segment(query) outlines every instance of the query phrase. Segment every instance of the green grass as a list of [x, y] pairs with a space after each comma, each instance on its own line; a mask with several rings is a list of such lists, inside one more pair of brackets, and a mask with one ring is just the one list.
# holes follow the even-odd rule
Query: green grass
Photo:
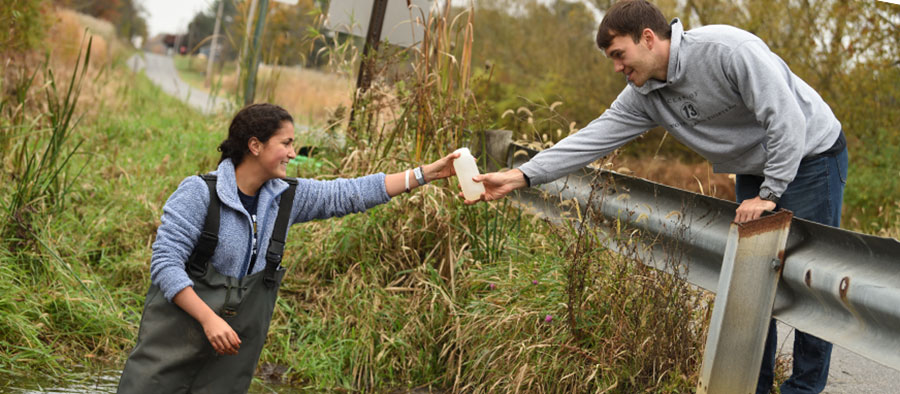
[[[67, 193], [56, 195], [62, 210], [51, 210], [42, 205], [31, 205], [29, 216], [12, 238], [5, 239], [0, 258], [3, 268], [0, 272], [4, 286], [0, 293], [0, 373], [12, 376], [41, 371], [56, 377], [72, 365], [106, 365], [110, 362], [118, 363], [133, 344], [133, 338], [148, 282], [149, 245], [165, 198], [184, 176], [207, 170], [216, 159], [212, 154], [220, 137], [208, 132], [214, 121], [202, 117], [163, 93], [142, 76], [134, 76], [121, 66], [88, 80], [88, 90], [109, 84], [117, 86], [103, 108], [94, 112], [76, 109], [77, 117], [85, 115], [70, 131], [70, 136], [61, 145], [75, 152], [59, 174], [61, 178], [74, 179]], [[37, 128], [32, 132], [25, 131], [10, 140], [11, 152], [26, 144], [41, 145], [50, 132], [39, 126], [50, 117], [31, 112], [30, 119]], [[3, 195], [7, 196], [16, 183], [4, 178]], [[17, 159], [4, 155], [7, 168], [16, 168]], [[198, 152], [174, 148], [178, 146], [196, 147]], [[38, 148], [35, 157], [48, 157]], [[45, 201], [39, 195], [35, 201]]]
[[208, 90], [205, 86], [205, 71], [206, 63], [197, 57], [195, 56], [188, 56], [179, 55], [172, 57], [177, 71], [182, 80], [183, 80], [193, 87], [204, 91]]

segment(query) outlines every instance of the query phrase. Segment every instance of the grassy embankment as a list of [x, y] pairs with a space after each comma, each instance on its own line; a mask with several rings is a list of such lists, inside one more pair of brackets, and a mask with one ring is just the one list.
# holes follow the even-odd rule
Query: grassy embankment
[[[0, 313], [2, 317], [2, 372], [13, 375], [34, 369], [60, 372], [69, 365], [97, 360], [118, 360], [120, 351], [132, 343], [135, 307], [141, 305], [148, 278], [149, 247], [167, 191], [174, 187], [170, 174], [196, 172], [209, 167], [213, 160], [199, 161], [191, 150], [172, 149], [177, 146], [214, 148], [217, 137], [211, 131], [212, 124], [154, 88], [145, 78], [131, 75], [118, 59], [89, 70], [81, 81], [82, 97], [67, 93], [67, 73], [47, 74], [37, 66], [38, 81], [56, 77], [58, 85], [30, 84], [19, 78], [15, 93], [23, 98], [21, 102], [3, 101], [4, 128], [11, 131], [3, 149], [5, 211], [4, 246], [0, 252], [3, 268]], [[21, 76], [29, 76], [36, 70], [22, 70]]]
[[[362, 214], [295, 226], [284, 263], [289, 269], [262, 361], [263, 369], [305, 388], [377, 390], [419, 386], [470, 391], [559, 391], [609, 389], [618, 392], [641, 390], [683, 392], [696, 377], [705, 316], [703, 300], [682, 285], [626, 258], [606, 255], [590, 234], [555, 229], [502, 203], [465, 207], [455, 196], [455, 188], [439, 183]], [[224, 135], [227, 118], [203, 118], [121, 66], [123, 58], [110, 55], [108, 62], [91, 66], [81, 81], [81, 98], [66, 94], [71, 75], [82, 78], [69, 61], [52, 76], [33, 62], [30, 69], [12, 70], [5, 81], [15, 94], [4, 96], [2, 126], [9, 133], [3, 142], [4, 247], [0, 249], [2, 288], [0, 295], [0, 374], [10, 377], [39, 374], [62, 377], [72, 366], [119, 367], [133, 343], [147, 286], [150, 248], [165, 199], [184, 177], [213, 169], [218, 158], [214, 148]], [[419, 68], [406, 84], [395, 88], [396, 106], [368, 105], [360, 115], [346, 151], [322, 151], [328, 163], [317, 175], [298, 168], [298, 175], [328, 178], [398, 170], [436, 157], [465, 142], [459, 127], [473, 109], [466, 92], [466, 68], [441, 56], [418, 60], [432, 71]], [[445, 35], [431, 38], [434, 45], [464, 61], [465, 44], [452, 49]], [[48, 164], [42, 172], [28, 172], [28, 161]], [[401, 119], [394, 118], [396, 107], [409, 109]], [[10, 196], [25, 196], [14, 206]], [[38, 78], [28, 84], [28, 77], [37, 70]], [[58, 89], [43, 82], [56, 79]], [[27, 196], [16, 190], [36, 190]]]

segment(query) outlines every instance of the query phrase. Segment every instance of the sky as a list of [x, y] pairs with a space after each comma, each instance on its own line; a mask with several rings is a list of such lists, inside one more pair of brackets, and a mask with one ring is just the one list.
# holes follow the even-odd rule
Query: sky
[[209, 8], [213, 0], [141, 0], [140, 2], [147, 14], [146, 16], [150, 38], [161, 33], [173, 33], [186, 32], [188, 24], [198, 12]]
[[[140, 0], [147, 14], [148, 29], [150, 37], [154, 36], [161, 33], [181, 33], [186, 32], [188, 25], [195, 15], [200, 11], [209, 9], [213, 0]], [[584, 0], [568, 0], [581, 2], [586, 4], [592, 9], [599, 20], [599, 12], [588, 2]], [[459, 3], [465, 4], [469, 1], [463, 0], [453, 0], [454, 4]]]

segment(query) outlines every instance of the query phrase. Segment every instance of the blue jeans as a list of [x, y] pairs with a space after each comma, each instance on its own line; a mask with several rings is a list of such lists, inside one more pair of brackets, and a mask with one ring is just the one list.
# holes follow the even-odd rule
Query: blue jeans
[[[839, 228], [844, 187], [846, 183], [848, 166], [848, 154], [846, 148], [839, 153], [829, 156], [817, 156], [804, 159], [801, 163], [795, 178], [788, 186], [777, 204], [776, 209], [784, 208], [793, 212], [795, 217], [801, 218]], [[823, 390], [827, 381], [832, 344], [809, 334], [796, 330], [793, 349], [793, 373], [781, 386], [781, 394], [808, 393], [818, 393]], [[770, 322], [756, 393], [761, 394], [769, 393], [773, 383], [777, 341], [775, 319]], [[763, 180], [761, 176], [747, 175], [736, 175], [736, 197], [738, 202], [757, 196]]]

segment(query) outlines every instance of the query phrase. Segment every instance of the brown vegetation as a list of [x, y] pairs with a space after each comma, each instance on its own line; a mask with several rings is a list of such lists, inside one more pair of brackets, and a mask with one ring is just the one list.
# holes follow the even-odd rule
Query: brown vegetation
[[[258, 76], [258, 95], [266, 97], [268, 101], [277, 103], [285, 108], [298, 119], [321, 124], [327, 119], [330, 113], [340, 106], [349, 107], [355, 82], [348, 77], [337, 74], [324, 72], [319, 70], [282, 66], [260, 65]], [[232, 73], [223, 77], [222, 81], [223, 91], [237, 91], [237, 76]]]
[[53, 21], [47, 33], [54, 40], [48, 40], [47, 45], [51, 53], [51, 59], [57, 67], [70, 67], [75, 64], [75, 60], [79, 53], [86, 49], [87, 42], [81, 39], [83, 35], [87, 34], [93, 37], [90, 69], [95, 70], [108, 66], [115, 52], [119, 52], [123, 49], [116, 36], [115, 28], [110, 22], [99, 19], [64, 8], [55, 8], [53, 15]]
[[638, 158], [627, 156], [619, 156], [614, 159], [608, 168], [627, 175], [638, 176], [659, 183], [700, 194], [731, 201], [735, 201], [734, 180], [734, 174], [713, 173], [710, 164], [706, 162], [691, 164], [687, 164], [679, 160], [665, 157], [647, 158]]

